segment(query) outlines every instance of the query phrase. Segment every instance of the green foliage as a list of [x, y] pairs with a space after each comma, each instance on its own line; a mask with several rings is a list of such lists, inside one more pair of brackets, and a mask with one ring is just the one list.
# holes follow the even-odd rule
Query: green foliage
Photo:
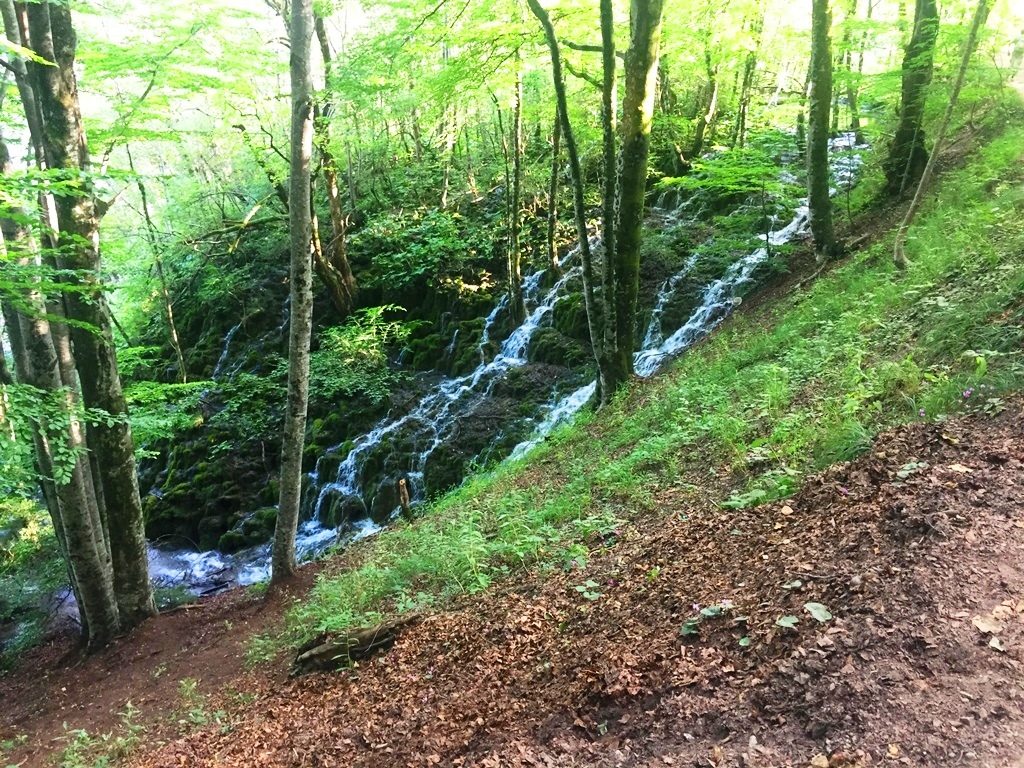
[[191, 382], [187, 384], [168, 384], [144, 380], [133, 383], [125, 388], [125, 396], [130, 409], [133, 436], [138, 458], [150, 458], [159, 455], [156, 445], [200, 424], [199, 404], [210, 382]]
[[79, 729], [68, 731], [66, 745], [57, 758], [58, 768], [111, 768], [132, 754], [138, 747], [145, 729], [138, 722], [139, 710], [129, 702], [119, 714], [120, 722], [116, 730], [103, 734], [94, 735], [83, 729]]
[[441, 282], [457, 286], [468, 266], [480, 255], [489, 255], [491, 234], [480, 226], [469, 227], [464, 219], [456, 213], [431, 209], [414, 211], [409, 214], [384, 214], [376, 217], [351, 238], [350, 251], [353, 259], [372, 259], [372, 263], [364, 284], [395, 290], [412, 285]]
[[389, 366], [387, 352], [408, 338], [410, 328], [398, 322], [386, 319], [387, 314], [403, 311], [400, 307], [385, 305], [358, 311], [345, 325], [327, 328], [320, 336], [318, 350], [312, 354], [310, 363], [312, 396], [317, 400], [331, 402], [342, 396], [349, 397], [364, 395], [374, 402], [381, 402], [388, 397], [393, 387], [400, 379], [400, 374]]
[[34, 500], [14, 497], [0, 498], [0, 626], [13, 624], [16, 628], [14, 636], [0, 649], [0, 669], [16, 660], [21, 652], [35, 643], [45, 630], [51, 609], [52, 597], [66, 584], [67, 574], [60, 557], [56, 538], [48, 513]]

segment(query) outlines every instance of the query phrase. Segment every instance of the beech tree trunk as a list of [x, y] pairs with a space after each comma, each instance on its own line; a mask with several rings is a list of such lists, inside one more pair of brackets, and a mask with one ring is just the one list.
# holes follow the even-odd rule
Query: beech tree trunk
[[625, 88], [622, 110], [622, 148], [618, 188], [619, 198], [617, 215], [615, 269], [616, 296], [615, 317], [616, 347], [609, 356], [602, 391], [602, 400], [607, 402], [632, 373], [639, 274], [642, 221], [645, 204], [650, 135], [654, 111], [663, 6], [663, 0], [633, 0], [631, 6], [631, 42], [625, 57]]
[[118, 372], [112, 333], [112, 319], [100, 281], [99, 222], [101, 215], [88, 177], [89, 157], [80, 111], [74, 65], [77, 42], [68, 5], [49, 1], [26, 4], [32, 49], [55, 66], [29, 65], [43, 126], [42, 144], [48, 167], [81, 177], [84, 193], [79, 196], [61, 196], [55, 200], [62, 247], [57, 261], [63, 269], [72, 270], [80, 290], [70, 291], [64, 296], [69, 319], [75, 322], [71, 331], [85, 406], [106, 411], [112, 418], [110, 422], [95, 425], [90, 431], [89, 446], [96, 453], [105, 507], [120, 623], [125, 630], [156, 613], [148, 570], [148, 561], [131, 430]]
[[313, 28], [312, 0], [292, 0], [290, 23], [291, 52], [290, 67], [292, 97], [289, 217], [291, 255], [290, 264], [290, 315], [288, 392], [283, 433], [279, 507], [273, 543], [271, 584], [279, 583], [293, 575], [297, 566], [295, 544], [301, 497], [302, 457], [308, 402], [310, 341], [312, 328], [311, 241], [313, 234], [310, 192], [313, 139], [313, 107], [310, 65]]
[[812, 52], [808, 123], [808, 143], [807, 158], [808, 180], [808, 200], [810, 212], [810, 225], [818, 258], [831, 258], [836, 252], [831, 203], [828, 154], [830, 101], [832, 97], [832, 60], [830, 38], [831, 18], [827, 0], [812, 0]]
[[557, 111], [570, 169], [570, 179], [573, 192], [574, 213], [583, 272], [584, 301], [588, 319], [588, 328], [595, 358], [599, 362], [602, 358], [602, 335], [594, 289], [594, 272], [587, 227], [583, 179], [578, 150], [569, 115], [560, 48], [550, 17], [538, 0], [527, 0], [530, 9], [542, 26], [551, 57], [553, 82], [556, 98]]
[[558, 215], [557, 209], [558, 205], [557, 193], [559, 188], [561, 136], [561, 124], [556, 113], [552, 133], [552, 167], [549, 185], [547, 229], [547, 250], [549, 266], [556, 274], [561, 271], [556, 243], [556, 234]]
[[886, 180], [885, 192], [891, 196], [901, 195], [916, 184], [923, 174], [929, 155], [925, 142], [923, 120], [928, 87], [932, 79], [935, 47], [939, 24], [939, 19], [936, 0], [916, 0], [913, 31], [905, 52], [902, 68], [902, 84], [899, 120], [888, 157], [883, 164]]
[[915, 194], [896, 235], [894, 249], [894, 261], [897, 267], [902, 269], [906, 267], [904, 248], [908, 230], [914, 219], [922, 201], [924, 192], [934, 170], [935, 162], [945, 137], [964, 82], [967, 70], [976, 45], [979, 33], [987, 18], [989, 11], [988, 0], [979, 0], [964, 48], [958, 73], [930, 156], [918, 184]]
[[522, 288], [521, 244], [523, 163], [524, 155], [522, 62], [517, 54], [512, 133], [512, 185], [509, 215], [510, 220], [508, 245], [507, 274], [510, 305], [513, 320], [518, 326], [525, 318], [525, 309]]
[[599, 361], [598, 395], [602, 403], [614, 390], [615, 383], [606, 379], [618, 343], [615, 322], [618, 287], [616, 283], [615, 266], [617, 258], [617, 215], [619, 184], [618, 171], [617, 132], [618, 84], [613, 8], [612, 0], [600, 0], [600, 15], [602, 63], [602, 137], [603, 181], [602, 228], [603, 252], [601, 283], [601, 324], [603, 335], [604, 360]]

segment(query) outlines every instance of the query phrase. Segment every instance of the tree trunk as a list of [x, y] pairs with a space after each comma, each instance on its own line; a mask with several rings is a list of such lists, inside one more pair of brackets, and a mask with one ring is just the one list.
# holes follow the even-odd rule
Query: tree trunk
[[[81, 289], [67, 292], [65, 299], [75, 347], [78, 370], [85, 406], [106, 411], [113, 417], [110, 423], [97, 424], [91, 429], [90, 446], [97, 454], [105, 503], [118, 609], [122, 628], [128, 629], [156, 612], [148, 570], [148, 561], [131, 430], [117, 368], [110, 313], [100, 280], [99, 227], [100, 214], [87, 177], [82, 178], [85, 193], [78, 197], [62, 196], [56, 199], [62, 246], [59, 266], [76, 272], [74, 279]], [[89, 168], [89, 157], [81, 117], [74, 66], [76, 42], [69, 7], [60, 3], [43, 2], [27, 4], [31, 48], [57, 66], [29, 65], [44, 125], [43, 146], [49, 167], [78, 175]]]
[[[322, 263], [318, 264], [318, 273], [328, 288], [334, 307], [342, 318], [350, 314], [353, 308], [357, 286], [347, 255], [347, 241], [348, 217], [345, 213], [338, 178], [338, 169], [330, 144], [330, 121], [334, 112], [333, 104], [329, 99], [325, 101], [322, 111], [322, 118], [314, 128], [315, 133], [319, 133], [317, 144], [320, 155], [321, 169], [330, 213], [332, 236], [327, 248], [323, 249]], [[324, 77], [328, 86], [325, 92], [330, 93], [330, 82], [333, 70], [333, 59], [323, 18], [315, 17], [314, 24], [325, 68]], [[350, 196], [354, 198], [354, 193], [350, 188]]]
[[126, 145], [126, 150], [130, 170], [136, 177], [137, 186], [140, 196], [144, 218], [146, 225], [147, 237], [154, 260], [154, 267], [160, 288], [164, 312], [164, 316], [168, 326], [168, 334], [170, 343], [175, 354], [178, 367], [178, 378], [181, 383], [187, 383], [188, 379], [186, 366], [182, 348], [174, 317], [173, 303], [169, 290], [164, 270], [154, 223], [149, 209], [147, 190], [141, 176], [136, 173], [130, 149]]
[[832, 96], [832, 60], [830, 40], [830, 28], [831, 20], [827, 0], [812, 0], [812, 60], [809, 104], [807, 165], [808, 173], [808, 199], [811, 229], [818, 259], [834, 257], [836, 250], [831, 205], [828, 153], [830, 100]]
[[631, 42], [625, 57], [625, 88], [622, 117], [622, 149], [619, 180], [619, 195], [615, 268], [616, 296], [616, 346], [613, 354], [608, 356], [608, 368], [602, 393], [602, 400], [606, 403], [633, 372], [636, 308], [638, 292], [642, 222], [645, 202], [651, 127], [654, 110], [663, 5], [663, 0], [633, 0], [631, 7]]
[[752, 37], [751, 41], [752, 45], [745, 60], [741, 80], [736, 119], [731, 142], [731, 147], [744, 147], [747, 120], [754, 77], [757, 67], [757, 59], [763, 30], [765, 7], [763, 3], [759, 3], [753, 20], [750, 27]]
[[695, 159], [699, 157], [704, 147], [708, 131], [713, 124], [717, 115], [719, 95], [718, 66], [712, 64], [710, 49], [705, 48], [705, 66], [708, 79], [707, 88], [708, 95], [706, 105], [699, 115], [690, 156]]
[[[51, 335], [44, 298], [38, 290], [31, 289], [26, 297], [27, 314], [4, 310], [9, 333], [13, 339], [20, 380], [48, 395], [59, 404], [63, 413], [53, 420], [39, 414], [32, 427], [37, 466], [50, 481], [44, 484], [44, 492], [52, 505], [49, 510], [61, 550], [68, 563], [83, 625], [83, 636], [90, 650], [103, 646], [117, 634], [120, 625], [110, 560], [104, 544], [103, 532], [97, 529], [99, 518], [88, 461], [83, 426], [78, 418], [75, 398], [62, 379], [57, 354]], [[0, 241], [0, 257], [7, 258], [7, 238], [25, 253], [20, 259], [24, 265], [36, 250], [26, 231], [10, 221], [3, 221], [5, 233]], [[65, 457], [57, 473], [56, 450]], [[0, 156], [7, 158], [6, 147], [0, 147]]]
[[310, 341], [312, 328], [311, 239], [313, 234], [310, 192], [313, 137], [313, 110], [310, 65], [313, 28], [312, 0], [292, 0], [290, 28], [291, 46], [290, 68], [292, 95], [289, 226], [291, 248], [289, 358], [288, 393], [283, 434], [279, 505], [272, 553], [272, 583], [279, 583], [293, 575], [297, 566], [295, 544], [301, 499], [302, 455], [308, 402]]
[[547, 231], [547, 250], [549, 266], [556, 275], [561, 271], [557, 250], [556, 241], [558, 193], [560, 168], [561, 123], [556, 114], [552, 131], [552, 167], [549, 185]]
[[603, 335], [603, 359], [599, 361], [598, 396], [602, 403], [614, 390], [616, 382], [605, 380], [618, 343], [615, 322], [617, 295], [621, 286], [616, 283], [615, 269], [617, 254], [617, 208], [619, 200], [618, 156], [616, 142], [618, 93], [616, 48], [614, 34], [613, 0], [600, 0], [600, 15], [602, 63], [602, 148], [603, 170], [602, 228], [603, 252], [601, 283], [601, 323]]
[[901, 269], [906, 267], [906, 260], [904, 250], [907, 234], [922, 201], [924, 191], [928, 184], [934, 170], [934, 165], [947, 131], [963, 85], [968, 67], [975, 48], [979, 33], [987, 18], [989, 10], [988, 0], [979, 0], [972, 22], [967, 41], [965, 43], [959, 70], [930, 156], [919, 182], [912, 201], [896, 234], [894, 250], [894, 263]]
[[508, 290], [513, 321], [518, 325], [525, 319], [525, 309], [522, 290], [521, 246], [520, 240], [522, 215], [522, 193], [524, 146], [523, 121], [523, 92], [522, 63], [517, 53], [512, 133], [512, 185], [509, 215], [509, 231], [507, 267]]
[[583, 178], [578, 151], [569, 115], [563, 70], [559, 44], [549, 15], [540, 4], [539, 0], [527, 0], [529, 7], [542, 26], [551, 57], [553, 82], [556, 97], [557, 109], [570, 170], [570, 177], [573, 193], [574, 213], [582, 265], [584, 294], [584, 301], [588, 319], [588, 327], [595, 359], [600, 361], [602, 357], [602, 333], [594, 291], [594, 275], [592, 258], [587, 229]]
[[939, 19], [936, 0], [916, 0], [913, 32], [906, 49], [902, 67], [902, 87], [899, 120], [888, 157], [883, 164], [886, 179], [885, 192], [891, 196], [901, 195], [918, 182], [928, 161], [923, 122], [928, 87], [932, 79], [935, 45], [939, 24]]

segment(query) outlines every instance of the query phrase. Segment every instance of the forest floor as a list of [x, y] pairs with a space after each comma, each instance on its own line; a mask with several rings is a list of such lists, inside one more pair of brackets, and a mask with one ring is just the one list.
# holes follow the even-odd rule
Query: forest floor
[[[265, 603], [237, 593], [159, 618], [128, 640], [79, 665], [47, 677], [39, 671], [3, 682], [4, 720], [30, 735], [32, 749], [13, 764], [41, 765], [55, 721], [102, 728], [131, 700], [147, 721], [159, 712], [165, 725], [146, 732], [133, 766], [654, 765], [718, 766], [1024, 765], [1024, 404], [1015, 399], [1002, 414], [901, 427], [881, 436], [868, 454], [812, 478], [788, 501], [737, 512], [679, 497], [671, 486], [658, 497], [660, 512], [633, 520], [600, 546], [585, 566], [526, 574], [405, 628], [392, 650], [345, 672], [288, 679], [285, 661], [248, 671], [242, 664], [244, 640], [278, 616], [286, 597]], [[38, 652], [32, 668], [47, 669], [60, 645]], [[199, 679], [211, 697], [182, 689], [181, 679]]]

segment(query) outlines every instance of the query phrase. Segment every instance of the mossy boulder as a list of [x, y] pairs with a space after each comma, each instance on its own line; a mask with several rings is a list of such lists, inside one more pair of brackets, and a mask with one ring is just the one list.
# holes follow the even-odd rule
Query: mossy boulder
[[555, 304], [552, 313], [552, 327], [566, 337], [589, 344], [589, 328], [583, 294], [578, 291], [567, 295]]
[[277, 518], [277, 509], [273, 507], [264, 507], [243, 518], [231, 529], [220, 536], [217, 548], [226, 553], [230, 553], [267, 542], [272, 536]]
[[534, 334], [527, 354], [531, 362], [541, 363], [572, 368], [585, 364], [587, 357], [587, 351], [579, 341], [565, 335], [554, 327], [540, 329]]

